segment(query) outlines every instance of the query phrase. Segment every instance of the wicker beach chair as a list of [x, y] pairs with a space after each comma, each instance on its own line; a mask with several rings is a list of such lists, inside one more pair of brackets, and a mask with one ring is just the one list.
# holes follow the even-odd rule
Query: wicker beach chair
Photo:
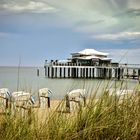
[[73, 90], [67, 93], [66, 98], [66, 108], [68, 112], [70, 112], [74, 110], [78, 107], [81, 107], [86, 105], [86, 90], [84, 89], [76, 89], [74, 90]]
[[11, 95], [10, 90], [9, 92], [8, 88], [1, 88], [0, 91], [0, 105], [1, 107], [6, 109], [10, 107]]
[[48, 105], [48, 108], [50, 108], [50, 98], [52, 95], [52, 91], [50, 89], [46, 88], [42, 88], [40, 89], [39, 89], [38, 93], [39, 99], [40, 107], [45, 109]]

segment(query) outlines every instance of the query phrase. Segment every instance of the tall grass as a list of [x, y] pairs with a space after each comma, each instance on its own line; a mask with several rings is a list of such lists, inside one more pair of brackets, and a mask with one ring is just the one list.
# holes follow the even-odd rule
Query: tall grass
[[43, 112], [44, 118], [36, 114], [40, 112], [34, 112], [32, 109], [32, 115], [24, 118], [18, 114], [14, 116], [12, 115], [0, 116], [0, 139], [3, 140], [139, 140], [140, 136], [140, 93], [135, 91], [130, 95], [126, 95], [122, 97], [115, 96], [115, 90], [113, 96], [109, 96], [108, 92], [104, 91], [103, 92], [99, 99], [95, 99], [95, 94], [91, 96], [87, 103], [86, 107], [82, 107], [70, 113], [64, 113], [56, 110], [65, 109], [65, 101], [62, 101], [58, 108], [52, 111], [48, 110]]

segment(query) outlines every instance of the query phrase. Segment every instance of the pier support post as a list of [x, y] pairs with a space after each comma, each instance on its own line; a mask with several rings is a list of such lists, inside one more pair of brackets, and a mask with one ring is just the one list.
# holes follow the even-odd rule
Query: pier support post
[[51, 71], [51, 78], [55, 77], [54, 76], [54, 68], [52, 66]]
[[121, 71], [121, 77], [123, 80], [124, 76], [124, 68], [122, 68]]
[[118, 68], [118, 80], [120, 80], [120, 68]]
[[72, 78], [76, 78], [76, 68], [72, 68]]
[[129, 77], [129, 71], [127, 67], [127, 75], [126, 73], [127, 77], [128, 79]]
[[78, 79], [79, 75], [79, 68], [76, 68], [76, 76]]
[[96, 68], [92, 68], [92, 76], [94, 79], [94, 69]]
[[50, 77], [50, 67], [48, 67], [48, 77]]
[[55, 69], [55, 78], [57, 78], [57, 66]]
[[116, 80], [118, 76], [118, 71], [117, 73], [118, 68], [116, 68], [114, 69], [115, 75]]
[[70, 78], [70, 68], [68, 68], [68, 78]]
[[66, 75], [65, 76], [66, 72], [66, 68], [64, 68], [64, 77], [63, 75], [64, 79]]
[[89, 68], [89, 78], [93, 77], [91, 75], [91, 68]]
[[39, 67], [37, 70], [37, 76], [39, 76]]
[[44, 69], [45, 67], [45, 77], [47, 77], [47, 67], [45, 65]]
[[82, 78], [83, 74], [83, 68], [80, 68], [80, 78]]
[[83, 76], [81, 77], [85, 77], [85, 68], [83, 68]]
[[136, 70], [134, 68], [133, 70], [133, 79], [135, 79], [136, 74]]
[[106, 68], [104, 68], [103, 78], [106, 79]]
[[60, 79], [62, 76], [62, 68], [60, 66]]
[[109, 79], [113, 78], [112, 77], [112, 70], [113, 69], [109, 68]]
[[140, 69], [138, 69], [138, 78], [140, 84]]
[[71, 68], [71, 77], [74, 78], [74, 68]]
[[86, 68], [86, 78], [88, 78], [88, 68]]

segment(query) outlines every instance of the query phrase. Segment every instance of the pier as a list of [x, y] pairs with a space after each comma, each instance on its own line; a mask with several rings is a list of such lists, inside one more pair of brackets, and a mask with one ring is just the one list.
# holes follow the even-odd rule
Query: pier
[[45, 76], [49, 78], [91, 78], [106, 79], [117, 78], [118, 80], [122, 78], [123, 78], [124, 74], [123, 76], [124, 69], [123, 67], [105, 66], [86, 66], [78, 65], [75, 63], [59, 63], [52, 61], [48, 63], [47, 64], [47, 60], [44, 67], [45, 69]]
[[118, 79], [118, 80], [126, 78], [137, 79], [140, 81], [140, 65], [138, 64], [129, 64], [131, 65], [125, 64], [121, 64], [113, 62], [110, 61], [113, 59], [106, 57], [109, 55], [106, 53], [100, 52], [93, 49], [86, 49], [77, 53], [72, 53], [72, 58], [70, 58], [67, 60], [51, 60], [49, 63], [46, 59], [45, 62], [45, 66], [44, 64], [45, 72], [45, 76], [49, 78], [90, 78], [95, 79], [93, 78], [100, 79]]
[[123, 75], [124, 78], [131, 79], [138, 79], [140, 83], [140, 64], [120, 64], [120, 68], [121, 66], [124, 70]]

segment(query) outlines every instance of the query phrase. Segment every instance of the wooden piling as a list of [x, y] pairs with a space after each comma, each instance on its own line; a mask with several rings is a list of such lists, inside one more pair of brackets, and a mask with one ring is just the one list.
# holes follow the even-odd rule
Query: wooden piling
[[140, 84], [140, 69], [138, 69], [138, 80]]
[[83, 76], [81, 77], [85, 78], [85, 68], [83, 68]]
[[113, 78], [112, 77], [112, 70], [113, 69], [109, 68], [109, 79]]
[[62, 76], [62, 68], [60, 66], [60, 79]]
[[121, 75], [120, 74], [121, 72], [119, 67], [118, 70], [118, 80], [120, 80]]
[[55, 69], [55, 78], [57, 78], [57, 66]]
[[52, 66], [51, 71], [51, 78], [55, 77], [54, 76], [54, 68]]
[[94, 78], [94, 68], [92, 68], [92, 78]]
[[135, 79], [136, 74], [136, 70], [134, 68], [133, 70], [133, 79]]
[[65, 79], [66, 73], [66, 68], [62, 69], [64, 70], [63, 76]]
[[88, 78], [88, 68], [86, 68], [86, 78]]
[[124, 68], [121, 68], [121, 77], [123, 80], [124, 74]]
[[74, 70], [75, 69], [71, 68], [71, 77], [74, 78]]
[[70, 78], [70, 68], [68, 68], [68, 78]]
[[80, 77], [83, 77], [83, 68], [80, 68]]
[[114, 73], [115, 71], [115, 77], [117, 80], [118, 76], [118, 68], [115, 68]]
[[91, 68], [89, 68], [89, 78], [93, 77], [92, 76], [91, 73], [92, 75], [91, 71]]
[[50, 67], [48, 67], [48, 77], [50, 77]]
[[104, 79], [106, 79], [106, 68], [104, 68], [103, 71], [104, 71], [103, 76]]
[[39, 69], [37, 69], [37, 76], [39, 76]]
[[80, 77], [79, 76], [79, 70], [77, 66], [76, 71], [76, 78]]
[[138, 76], [140, 76], [140, 69], [138, 69]]
[[45, 67], [45, 77], [47, 77], [47, 67], [45, 65], [44, 69]]
[[127, 75], [126, 73], [128, 79], [129, 76], [129, 71], [127, 67]]

